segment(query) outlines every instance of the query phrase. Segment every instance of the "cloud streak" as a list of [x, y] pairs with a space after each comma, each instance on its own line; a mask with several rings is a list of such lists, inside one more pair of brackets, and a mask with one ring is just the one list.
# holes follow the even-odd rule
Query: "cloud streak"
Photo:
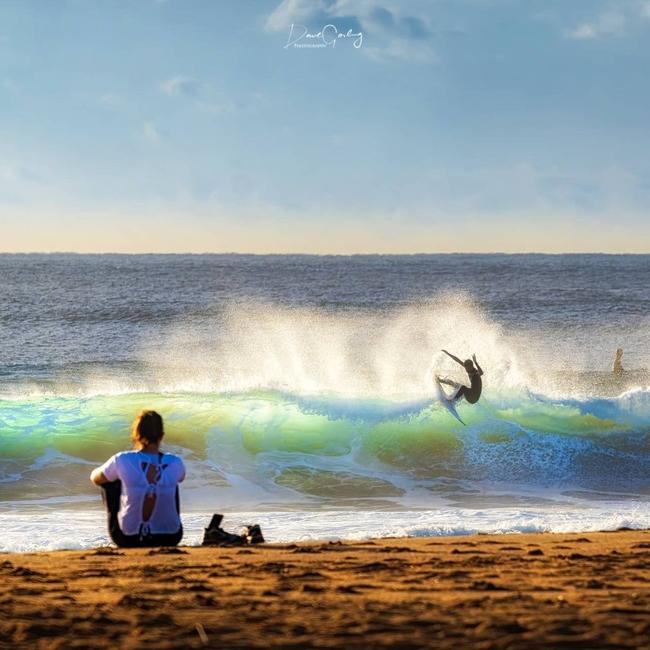
[[174, 76], [160, 83], [160, 88], [163, 93], [171, 97], [183, 98], [187, 100], [191, 100], [192, 104], [196, 110], [209, 115], [216, 116], [220, 116], [235, 111], [232, 102], [224, 101], [216, 95], [211, 85], [193, 77], [187, 76]]
[[610, 10], [599, 15], [593, 21], [581, 23], [567, 33], [570, 38], [580, 40], [592, 40], [607, 37], [620, 35], [624, 33], [626, 26], [626, 19], [625, 15], [617, 10]]
[[637, 2], [631, 1], [610, 5], [608, 9], [600, 13], [591, 19], [583, 21], [564, 32], [567, 37], [576, 40], [589, 41], [622, 36], [638, 27], [644, 28], [649, 24], [644, 21], [650, 20], [650, 0], [644, 0]]
[[143, 125], [141, 130], [141, 134], [144, 139], [148, 142], [154, 145], [157, 145], [161, 143], [163, 138], [159, 130], [156, 126], [152, 121], [146, 121]]
[[192, 77], [186, 76], [176, 76], [166, 80], [161, 83], [161, 88], [164, 93], [171, 96], [178, 96], [195, 97], [199, 95], [202, 89], [203, 85], [200, 81]]

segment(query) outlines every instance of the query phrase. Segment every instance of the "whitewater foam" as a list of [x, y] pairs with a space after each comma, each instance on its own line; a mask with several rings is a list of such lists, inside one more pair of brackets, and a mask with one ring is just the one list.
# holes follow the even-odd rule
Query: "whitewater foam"
[[[574, 508], [559, 511], [552, 509], [522, 510], [514, 508], [486, 509], [448, 509], [421, 511], [346, 511], [326, 510], [314, 512], [256, 512], [226, 512], [224, 524], [228, 530], [237, 531], [252, 523], [261, 524], [267, 542], [275, 543], [316, 540], [355, 540], [385, 537], [420, 536], [450, 536], [454, 535], [541, 532], [588, 532], [627, 528], [650, 529], [650, 506], [646, 502], [622, 503], [610, 502], [586, 509]], [[3, 531], [0, 546], [2, 552], [90, 548], [109, 544], [110, 540], [105, 530], [105, 515], [99, 510], [0, 512], [0, 525]], [[186, 513], [183, 517], [185, 534], [183, 544], [200, 545], [204, 528], [211, 518], [211, 511]]]

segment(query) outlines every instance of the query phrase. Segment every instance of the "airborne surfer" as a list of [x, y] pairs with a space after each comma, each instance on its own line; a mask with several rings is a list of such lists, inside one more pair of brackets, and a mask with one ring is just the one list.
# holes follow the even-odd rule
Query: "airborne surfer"
[[472, 355], [472, 359], [468, 359], [463, 362], [461, 359], [443, 349], [442, 351], [464, 368], [469, 376], [470, 383], [469, 387], [463, 384], [444, 378], [436, 377], [439, 382], [453, 387], [457, 390], [447, 398], [451, 402], [455, 403], [464, 397], [467, 402], [474, 405], [480, 398], [482, 390], [482, 382], [481, 378], [483, 371], [477, 361], [475, 353]]

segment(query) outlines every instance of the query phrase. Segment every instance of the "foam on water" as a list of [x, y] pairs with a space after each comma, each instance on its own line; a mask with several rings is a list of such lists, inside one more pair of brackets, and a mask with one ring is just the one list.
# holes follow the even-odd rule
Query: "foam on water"
[[[447, 536], [482, 533], [486, 534], [540, 532], [582, 532], [612, 530], [623, 528], [650, 529], [650, 508], [647, 502], [622, 503], [610, 502], [598, 507], [559, 509], [550, 508], [522, 510], [514, 508], [488, 509], [467, 509], [459, 508], [422, 511], [345, 511], [327, 510], [315, 512], [296, 511], [262, 512], [256, 511], [227, 513], [223, 524], [227, 530], [237, 532], [246, 525], [257, 523], [261, 525], [267, 541], [274, 543], [316, 540], [356, 540], [383, 537], [420, 536]], [[0, 513], [3, 535], [0, 541], [0, 552], [90, 548], [111, 543], [105, 529], [105, 515], [99, 510], [78, 510], [74, 512], [58, 511], [29, 511]], [[212, 512], [189, 512], [183, 516], [185, 534], [183, 544], [198, 545]]]

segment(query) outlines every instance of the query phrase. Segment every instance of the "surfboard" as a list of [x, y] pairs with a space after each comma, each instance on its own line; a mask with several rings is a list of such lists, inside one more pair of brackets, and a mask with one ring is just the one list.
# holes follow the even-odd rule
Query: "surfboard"
[[454, 401], [449, 398], [444, 391], [437, 375], [434, 376], [438, 399], [441, 403], [449, 412], [455, 418], [464, 425], [465, 425], [464, 421], [460, 417], [457, 412]]

